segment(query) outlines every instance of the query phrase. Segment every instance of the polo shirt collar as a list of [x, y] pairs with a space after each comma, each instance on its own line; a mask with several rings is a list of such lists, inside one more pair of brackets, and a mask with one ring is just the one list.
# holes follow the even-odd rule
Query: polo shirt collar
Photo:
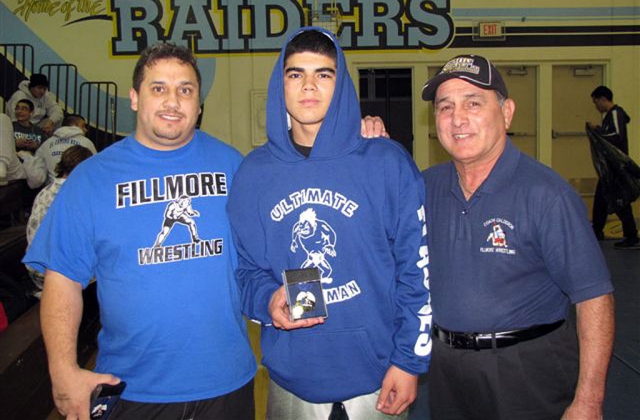
[[[486, 180], [480, 186], [474, 195], [483, 194], [490, 194], [494, 192], [503, 189], [511, 183], [515, 174], [521, 153], [513, 144], [508, 136], [507, 138], [505, 149], [495, 164]], [[455, 193], [457, 190], [461, 195], [457, 173], [454, 163], [450, 162], [451, 169], [450, 174], [450, 179], [451, 191]]]

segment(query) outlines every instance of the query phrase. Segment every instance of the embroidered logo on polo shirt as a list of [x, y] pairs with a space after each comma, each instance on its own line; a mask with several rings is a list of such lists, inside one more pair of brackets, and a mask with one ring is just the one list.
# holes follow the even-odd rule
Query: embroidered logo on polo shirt
[[490, 246], [482, 247], [480, 248], [480, 252], [487, 253], [497, 253], [511, 255], [516, 255], [516, 250], [510, 247], [509, 241], [509, 237], [515, 226], [508, 220], [501, 218], [491, 218], [483, 223], [483, 227], [487, 228], [488, 235], [485, 242]]

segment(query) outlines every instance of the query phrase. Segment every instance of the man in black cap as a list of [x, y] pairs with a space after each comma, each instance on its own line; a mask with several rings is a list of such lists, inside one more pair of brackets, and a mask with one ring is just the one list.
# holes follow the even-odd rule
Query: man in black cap
[[54, 94], [49, 91], [49, 82], [47, 78], [44, 74], [35, 73], [31, 75], [30, 79], [20, 82], [18, 89], [11, 97], [7, 103], [6, 110], [12, 121], [16, 121], [15, 110], [18, 101], [25, 99], [30, 100], [34, 105], [34, 109], [31, 118], [31, 123], [39, 126], [49, 137], [60, 124], [64, 116], [62, 108], [58, 103]]
[[[552, 170], [518, 151], [506, 134], [516, 109], [499, 72], [485, 57], [462, 55], [452, 59], [423, 87], [423, 100], [433, 101], [438, 140], [452, 157], [452, 162], [434, 166], [423, 172], [427, 188], [427, 217], [430, 240], [433, 351], [429, 379], [430, 404], [434, 419], [601, 419], [607, 370], [612, 350], [614, 327], [612, 288], [609, 273], [587, 217], [585, 205], [571, 187]], [[565, 322], [572, 304], [577, 306], [577, 332]]]

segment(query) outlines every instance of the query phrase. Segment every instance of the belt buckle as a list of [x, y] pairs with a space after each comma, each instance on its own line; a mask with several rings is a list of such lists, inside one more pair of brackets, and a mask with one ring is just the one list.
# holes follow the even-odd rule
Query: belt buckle
[[466, 346], [466, 342], [463, 338], [463, 336], [458, 334], [453, 333], [451, 334], [450, 335], [450, 343], [451, 347], [456, 348], [465, 348]]
[[469, 333], [456, 333], [451, 335], [452, 338], [451, 342], [451, 346], [455, 348], [464, 349], [476, 349], [478, 345], [477, 342], [477, 338], [475, 334]]

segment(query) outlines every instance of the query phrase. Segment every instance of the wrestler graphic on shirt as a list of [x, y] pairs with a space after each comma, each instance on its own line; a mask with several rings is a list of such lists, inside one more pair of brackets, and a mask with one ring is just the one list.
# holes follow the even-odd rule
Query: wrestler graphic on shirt
[[503, 230], [499, 224], [493, 224], [493, 232], [488, 236], [487, 241], [491, 241], [493, 246], [503, 247], [507, 247], [506, 236]]
[[336, 242], [336, 234], [329, 224], [322, 220], [317, 219], [317, 215], [313, 209], [309, 208], [301, 213], [299, 217], [299, 221], [294, 224], [292, 231], [292, 236], [291, 251], [295, 253], [299, 246], [306, 252], [307, 258], [303, 263], [300, 268], [316, 267], [319, 269], [323, 283], [332, 283], [332, 268], [330, 264], [326, 259], [326, 255], [333, 257], [336, 256], [335, 246]]
[[197, 217], [200, 215], [198, 211], [194, 210], [191, 205], [191, 200], [187, 195], [182, 195], [176, 200], [168, 204], [165, 210], [163, 226], [154, 243], [154, 247], [159, 247], [163, 244], [176, 222], [187, 226], [191, 235], [192, 242], [196, 243], [200, 241], [198, 236], [197, 227], [193, 217]]

